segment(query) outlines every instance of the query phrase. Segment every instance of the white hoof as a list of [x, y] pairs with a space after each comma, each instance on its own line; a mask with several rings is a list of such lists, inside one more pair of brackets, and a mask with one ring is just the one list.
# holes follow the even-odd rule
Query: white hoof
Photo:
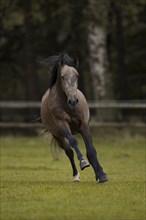
[[80, 176], [79, 171], [76, 176], [73, 176], [73, 182], [80, 182]]

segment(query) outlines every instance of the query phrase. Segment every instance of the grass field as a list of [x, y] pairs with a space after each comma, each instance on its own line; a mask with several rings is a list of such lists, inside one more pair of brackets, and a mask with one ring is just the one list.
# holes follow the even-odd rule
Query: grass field
[[[95, 182], [94, 174], [91, 167], [83, 171], [80, 171], [81, 177], [81, 183], [72, 183], [72, 171], [67, 157], [61, 151], [61, 159], [58, 161], [54, 161], [50, 152], [49, 143], [45, 142], [42, 137], [1, 137], [1, 220], [79, 220], [144, 220], [146, 211], [145, 206], [145, 167], [146, 163], [145, 154], [145, 140], [143, 136], [131, 137], [122, 135], [121, 137], [114, 137], [94, 138], [94, 143], [98, 150], [100, 161], [111, 180], [103, 185]], [[85, 153], [83, 141], [79, 139], [80, 149]], [[77, 165], [79, 169], [78, 160]]]

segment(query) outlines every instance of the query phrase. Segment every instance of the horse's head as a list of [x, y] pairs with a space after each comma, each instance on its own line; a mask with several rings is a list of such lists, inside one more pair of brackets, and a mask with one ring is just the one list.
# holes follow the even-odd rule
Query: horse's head
[[[60, 76], [61, 84], [62, 88], [65, 93], [67, 97], [68, 106], [69, 105], [73, 107], [78, 103], [77, 93], [78, 83], [78, 77], [79, 75], [75, 67], [69, 66], [64, 63], [62, 57], [62, 60], [60, 60]], [[74, 61], [77, 66], [77, 60], [74, 60]]]

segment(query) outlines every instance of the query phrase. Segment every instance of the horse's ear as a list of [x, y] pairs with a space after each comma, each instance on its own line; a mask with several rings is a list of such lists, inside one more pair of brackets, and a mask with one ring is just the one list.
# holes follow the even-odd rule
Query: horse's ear
[[76, 66], [77, 68], [79, 64], [79, 62], [78, 58], [74, 58], [74, 62]]
[[64, 66], [65, 62], [64, 61], [64, 54], [62, 54], [60, 55], [59, 66]]

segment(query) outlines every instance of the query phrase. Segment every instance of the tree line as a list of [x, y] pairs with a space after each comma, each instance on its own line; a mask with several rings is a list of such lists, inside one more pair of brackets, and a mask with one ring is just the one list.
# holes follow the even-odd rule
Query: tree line
[[1, 0], [0, 9], [0, 25], [1, 29], [0, 46], [0, 70], [1, 74], [0, 83], [0, 96], [1, 100], [40, 100], [43, 94], [48, 87], [49, 73], [47, 69], [39, 65], [38, 61], [60, 52], [67, 52], [70, 56], [78, 57], [79, 61], [79, 86], [89, 100], [145, 100], [146, 86], [145, 82], [146, 78], [146, 15], [146, 5], [145, 0], [118, 0], [84, 0], [80, 1], [74, 0], [13, 0]]

